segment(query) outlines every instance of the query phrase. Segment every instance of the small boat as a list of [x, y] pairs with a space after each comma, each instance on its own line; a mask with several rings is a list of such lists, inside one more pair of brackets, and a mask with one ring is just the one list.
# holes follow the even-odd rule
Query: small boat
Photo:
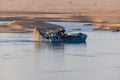
[[87, 36], [87, 35], [82, 33], [72, 34], [69, 35], [67, 34], [65, 29], [63, 28], [59, 30], [53, 31], [42, 31], [41, 29], [37, 28], [35, 28], [34, 31], [34, 37], [35, 41], [48, 42], [59, 42], [72, 43], [76, 43], [81, 42], [79, 43], [86, 42]]

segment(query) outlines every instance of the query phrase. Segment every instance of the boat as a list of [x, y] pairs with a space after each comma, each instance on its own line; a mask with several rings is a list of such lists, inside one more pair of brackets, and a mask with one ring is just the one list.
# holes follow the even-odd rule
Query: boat
[[87, 36], [86, 34], [81, 33], [71, 34], [67, 34], [65, 29], [64, 28], [54, 31], [44, 31], [43, 29], [43, 31], [39, 28], [35, 28], [34, 31], [34, 39], [35, 41], [46, 42], [59, 42], [72, 43], [76, 43], [81, 42], [79, 43], [86, 42]]

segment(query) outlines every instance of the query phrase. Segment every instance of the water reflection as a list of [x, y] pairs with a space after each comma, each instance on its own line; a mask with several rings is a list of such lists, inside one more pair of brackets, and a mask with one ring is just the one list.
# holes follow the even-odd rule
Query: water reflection
[[49, 42], [44, 42], [46, 43], [40, 42], [34, 42], [34, 47], [36, 51], [40, 52], [41, 50], [45, 50], [54, 51], [55, 52], [56, 50], [57, 54], [60, 50], [63, 54], [64, 52], [65, 47], [66, 47], [70, 45], [74, 45], [72, 46], [76, 45], [74, 46], [78, 45], [81, 46], [86, 46], [87, 45], [86, 42], [80, 43], [70, 43], [56, 42], [55, 43]]
[[[84, 53], [83, 50], [86, 49], [86, 43], [52, 43], [48, 42], [50, 43], [35, 42], [34, 45], [35, 51], [36, 51], [35, 55], [36, 53], [35, 60], [35, 64], [36, 62], [37, 66], [41, 67], [42, 70], [53, 71], [57, 71], [62, 69], [64, 65], [65, 61], [64, 62], [65, 58], [67, 60], [65, 56], [66, 56], [66, 54], [70, 52], [70, 54], [73, 53], [74, 55], [74, 50], [78, 51], [79, 54], [79, 52]], [[37, 65], [39, 64], [40, 64], [42, 65]]]
[[56, 51], [60, 51], [60, 50], [64, 51], [64, 43], [58, 42], [60, 43], [55, 42], [57, 43], [52, 43], [48, 42], [44, 43], [40, 42], [34, 42], [34, 46], [35, 50], [39, 51], [42, 50], [48, 50], [52, 51], [50, 50]]
[[40, 71], [48, 71], [46, 72], [54, 70], [59, 70], [64, 63], [64, 49], [65, 47], [63, 43], [46, 43], [38, 42], [34, 42], [34, 46], [36, 53], [35, 51], [34, 63], [32, 64], [35, 64], [36, 68], [36, 69], [40, 69]]

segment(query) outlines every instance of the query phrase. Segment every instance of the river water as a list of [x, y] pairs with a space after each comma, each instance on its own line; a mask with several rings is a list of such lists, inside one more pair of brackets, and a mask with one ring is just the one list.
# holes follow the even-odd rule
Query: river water
[[[93, 26], [86, 26], [82, 25], [87, 23], [64, 22], [49, 22], [51, 23], [60, 25], [65, 26], [67, 30], [71, 30], [71, 28], [79, 28], [83, 29], [80, 32], [86, 33], [88, 36], [86, 43], [76, 44], [50, 43], [46, 43], [34, 42], [33, 39], [33, 33], [0, 33], [0, 80], [120, 80], [120, 33], [118, 32], [97, 31], [92, 31]], [[75, 31], [73, 32], [79, 32], [79, 30]]]

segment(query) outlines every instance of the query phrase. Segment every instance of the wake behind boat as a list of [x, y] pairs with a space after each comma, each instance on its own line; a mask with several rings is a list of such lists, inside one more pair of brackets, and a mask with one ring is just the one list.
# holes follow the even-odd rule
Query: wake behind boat
[[69, 35], [67, 34], [65, 29], [63, 28], [62, 28], [58, 30], [50, 31], [52, 30], [48, 31], [50, 30], [46, 31], [42, 30], [39, 28], [35, 28], [34, 31], [34, 37], [35, 41], [48, 42], [59, 42], [72, 43], [81, 42], [79, 43], [86, 42], [87, 36], [87, 35], [82, 33], [72, 34]]

